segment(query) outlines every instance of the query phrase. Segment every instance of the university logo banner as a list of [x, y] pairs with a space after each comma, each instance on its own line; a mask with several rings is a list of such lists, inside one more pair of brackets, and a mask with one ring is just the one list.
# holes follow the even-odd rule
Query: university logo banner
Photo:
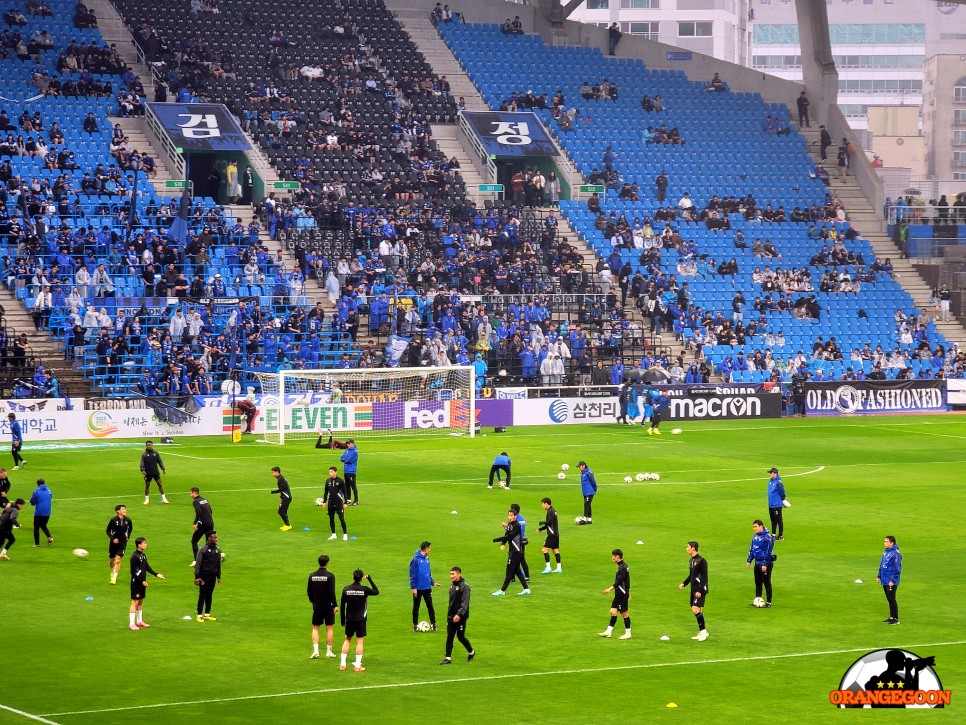
[[176, 147], [183, 148], [185, 152], [246, 151], [251, 150], [251, 146], [235, 119], [224, 105], [217, 104], [150, 103], [150, 107]]
[[557, 156], [559, 153], [537, 116], [530, 112], [464, 112], [463, 116], [479, 139], [487, 153], [498, 158], [514, 158], [532, 156]]

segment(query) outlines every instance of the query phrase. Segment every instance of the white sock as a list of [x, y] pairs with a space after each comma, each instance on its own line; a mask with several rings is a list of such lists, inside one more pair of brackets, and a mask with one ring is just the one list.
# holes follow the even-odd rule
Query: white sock
[[316, 655], [319, 653], [319, 646], [316, 642], [314, 645], [313, 643], [313, 654], [317, 654]]
[[326, 649], [327, 654], [332, 654], [332, 646], [327, 644]]
[[136, 623], [136, 613], [132, 612], [129, 615], [130, 622], [130, 626], [134, 626]]
[[143, 614], [142, 610], [138, 610], [135, 615], [136, 617], [136, 622], [143, 622]]
[[362, 663], [362, 655], [361, 654], [355, 656], [354, 666], [356, 667], [360, 667]]
[[608, 626], [605, 631], [606, 634], [608, 634], [612, 633], [614, 627]]
[[347, 654], [345, 653], [341, 653], [340, 658], [340, 663], [342, 667], [346, 666], [347, 658]]
[[625, 632], [627, 635], [631, 635], [631, 630], [630, 628], [626, 628]]
[[8, 550], [4, 548], [1, 552], [0, 550], [0, 554], [5, 555], [6, 555], [7, 551]]

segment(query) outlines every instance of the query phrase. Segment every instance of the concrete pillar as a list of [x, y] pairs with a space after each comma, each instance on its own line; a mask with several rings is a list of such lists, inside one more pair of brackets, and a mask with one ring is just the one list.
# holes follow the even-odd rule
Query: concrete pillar
[[[837, 106], [838, 84], [838, 74], [834, 64], [829, 35], [829, 26], [826, 0], [796, 0], [796, 8], [800, 40], [803, 80], [810, 103], [810, 115], [813, 123], [828, 124], [830, 106]], [[794, 99], [789, 99], [789, 106], [794, 109]]]

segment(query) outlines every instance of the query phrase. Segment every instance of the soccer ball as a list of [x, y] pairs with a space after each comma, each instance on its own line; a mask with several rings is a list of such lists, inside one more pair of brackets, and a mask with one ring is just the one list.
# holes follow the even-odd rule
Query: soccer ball
[[315, 503], [316, 505], [321, 507], [324, 503], [324, 502], [323, 498], [320, 497], [315, 500]]
[[634, 478], [638, 481], [643, 481], [647, 479], [647, 476], [643, 473], [637, 473]]
[[222, 551], [220, 555], [221, 561], [224, 561], [226, 557], [225, 553], [223, 552]]
[[430, 622], [422, 621], [417, 624], [416, 628], [418, 632], [422, 632], [423, 633], [431, 631], [431, 627]]
[[754, 607], [759, 608], [764, 608], [765, 602], [762, 597], [756, 597], [752, 603]]
[[570, 467], [569, 463], [564, 463], [560, 466], [563, 471], [567, 471], [571, 468]]
[[558, 479], [562, 479], [561, 480], [566, 478], [566, 474], [562, 471], [557, 474]]
[[81, 548], [77, 548], [73, 550], [73, 554], [78, 558], [83, 559], [87, 559], [89, 554], [87, 550]]
[[791, 507], [791, 503], [786, 499], [782, 501], [782, 506], [786, 508]]
[[576, 524], [580, 524], [585, 520], [583, 516], [576, 516], [575, 518], [575, 522]]
[[624, 481], [626, 483], [631, 483], [633, 479], [632, 478], [631, 476], [625, 476]]
[[683, 430], [679, 428], [675, 428], [671, 430], [672, 435], [678, 435], [682, 434]]

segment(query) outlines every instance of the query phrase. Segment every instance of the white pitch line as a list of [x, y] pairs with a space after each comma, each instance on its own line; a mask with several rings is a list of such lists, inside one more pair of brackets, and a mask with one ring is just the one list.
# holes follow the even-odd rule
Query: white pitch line
[[49, 725], [60, 725], [52, 720], [47, 719], [44, 717], [32, 714], [15, 708], [0, 704], [0, 710], [4, 710], [28, 719], [48, 724]]
[[[604, 483], [599, 481], [598, 486], [609, 486], [625, 488], [632, 486], [661, 485], [699, 485], [713, 483], [747, 482], [763, 480], [761, 476], [757, 477], [703, 481], [647, 482], [635, 481], [629, 484], [622, 482]], [[564, 487], [573, 486], [574, 482], [566, 483], [554, 478], [549, 478], [550, 474], [544, 475], [514, 476], [514, 481], [521, 479], [539, 479], [538, 483], [517, 485], [548, 487]], [[205, 489], [206, 494], [239, 493], [247, 493], [263, 491], [266, 486], [252, 488], [236, 489]], [[435, 480], [423, 482], [445, 485], [454, 485], [484, 487], [480, 482], [462, 480]], [[118, 496], [58, 498], [59, 502], [71, 502], [114, 499]], [[388, 481], [365, 483], [366, 487], [412, 485], [413, 481]], [[826, 468], [824, 465], [814, 469], [800, 473], [785, 474], [785, 478], [805, 476], [820, 472]], [[316, 491], [320, 489], [321, 484], [313, 486], [291, 486], [292, 491], [307, 490]], [[600, 476], [619, 476], [624, 474], [615, 472], [602, 472]]]
[[185, 454], [175, 453], [169, 451], [165, 451], [164, 455], [168, 456], [186, 458], [190, 459], [199, 460], [229, 460], [231, 459], [212, 458], [193, 456]]
[[[652, 663], [521, 673], [513, 673], [474, 677], [467, 677], [429, 681], [423, 680], [407, 682], [364, 685], [349, 687], [326, 688], [266, 694], [137, 705], [124, 707], [49, 713], [48, 717], [61, 717], [79, 715], [101, 714], [141, 710], [247, 701], [321, 694], [388, 689], [395, 689], [466, 683], [565, 675], [572, 675], [704, 665], [828, 656], [861, 652], [865, 653], [880, 649], [880, 646], [769, 655], [746, 656], [674, 662]], [[966, 640], [903, 645], [905, 650], [964, 645]]]
[[[955, 435], [939, 433], [921, 430], [916, 432], [917, 435], [928, 435], [938, 437], [946, 437], [961, 440], [966, 439], [966, 436]], [[899, 427], [898, 424], [884, 424], [875, 426], [874, 427], [887, 430]]]

